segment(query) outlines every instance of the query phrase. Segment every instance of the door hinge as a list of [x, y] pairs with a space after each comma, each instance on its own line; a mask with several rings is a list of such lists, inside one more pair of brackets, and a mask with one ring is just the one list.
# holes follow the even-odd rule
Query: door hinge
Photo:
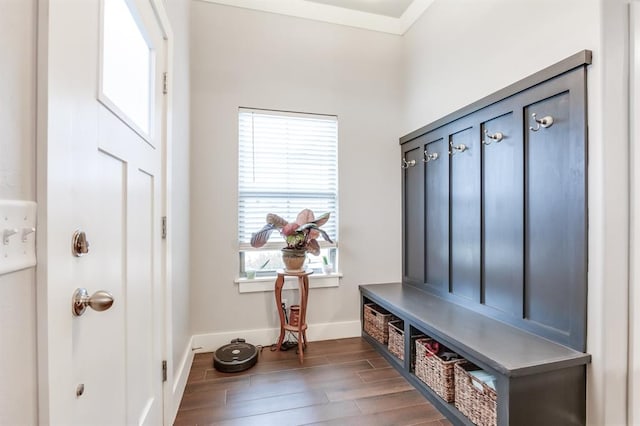
[[162, 362], [162, 381], [165, 382], [167, 381], [167, 362], [168, 361], [164, 360]]
[[168, 74], [169, 73], [165, 72], [163, 74], [163, 88], [162, 90], [165, 95], [168, 93]]
[[163, 216], [161, 220], [161, 233], [162, 239], [166, 239], [167, 237], [167, 217], [165, 216]]

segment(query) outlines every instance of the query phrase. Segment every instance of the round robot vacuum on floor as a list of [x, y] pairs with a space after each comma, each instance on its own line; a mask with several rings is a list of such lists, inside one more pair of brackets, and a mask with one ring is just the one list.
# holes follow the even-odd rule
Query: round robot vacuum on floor
[[244, 339], [237, 338], [231, 341], [231, 343], [221, 347], [214, 352], [213, 359], [213, 365], [216, 370], [223, 372], [238, 372], [246, 370], [256, 364], [258, 357], [258, 349], [253, 345], [246, 343]]

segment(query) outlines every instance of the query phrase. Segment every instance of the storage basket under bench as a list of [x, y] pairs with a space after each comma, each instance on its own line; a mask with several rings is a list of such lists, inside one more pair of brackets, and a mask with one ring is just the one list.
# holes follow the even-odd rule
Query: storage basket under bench
[[454, 364], [455, 386], [455, 407], [475, 424], [479, 426], [495, 426], [497, 421], [497, 396], [495, 388], [495, 378], [473, 364], [467, 361]]
[[[404, 337], [405, 333], [404, 328], [404, 321], [399, 319], [397, 320], [391, 320], [388, 325], [389, 329], [388, 334], [388, 347], [389, 351], [401, 360], [404, 360]], [[411, 336], [411, 341], [410, 345], [411, 349], [411, 365], [413, 365], [415, 361], [415, 345], [414, 343], [416, 339], [426, 337], [425, 335], [412, 329]]]
[[368, 303], [364, 305], [364, 331], [373, 338], [382, 344], [387, 345], [389, 337], [389, 321], [397, 320], [397, 318], [383, 308], [373, 303]]
[[[445, 401], [450, 403], [454, 401], [455, 393], [454, 365], [464, 360], [458, 356], [451, 359], [444, 359], [438, 356], [438, 349], [433, 349], [441, 344], [430, 338], [421, 338], [416, 340], [415, 345], [416, 350], [415, 365], [415, 375], [428, 386]], [[443, 347], [445, 353], [454, 353]]]

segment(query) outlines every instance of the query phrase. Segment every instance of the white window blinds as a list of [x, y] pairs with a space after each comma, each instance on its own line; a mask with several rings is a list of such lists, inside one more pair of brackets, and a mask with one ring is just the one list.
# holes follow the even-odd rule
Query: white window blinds
[[[336, 242], [337, 236], [337, 120], [335, 116], [289, 113], [260, 110], [239, 109], [239, 240], [241, 249], [249, 248], [251, 234], [264, 226], [267, 213], [274, 213], [291, 222], [303, 208], [309, 208], [318, 216], [326, 212], [331, 212], [331, 220], [322, 227]], [[266, 248], [283, 248], [282, 237], [274, 231]]]

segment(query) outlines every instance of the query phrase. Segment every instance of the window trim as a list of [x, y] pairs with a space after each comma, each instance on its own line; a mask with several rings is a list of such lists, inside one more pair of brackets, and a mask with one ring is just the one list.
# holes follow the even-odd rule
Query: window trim
[[[234, 283], [238, 285], [238, 293], [274, 292], [276, 276], [270, 277], [258, 277], [254, 279], [240, 278], [235, 278]], [[343, 278], [343, 274], [339, 272], [335, 272], [330, 274], [313, 274], [309, 275], [309, 288], [334, 288], [340, 286], [340, 282]], [[299, 288], [297, 278], [295, 277], [285, 277], [285, 282], [283, 290], [296, 290]]]

